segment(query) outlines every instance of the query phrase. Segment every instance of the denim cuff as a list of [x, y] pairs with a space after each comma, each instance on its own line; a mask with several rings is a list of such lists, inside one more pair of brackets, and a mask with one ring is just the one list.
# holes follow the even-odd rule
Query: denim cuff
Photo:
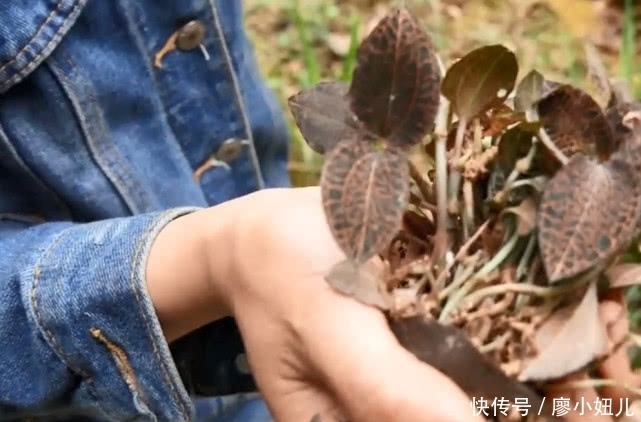
[[146, 265], [151, 246], [159, 232], [175, 218], [196, 210], [196, 208], [180, 208], [166, 211], [73, 226], [62, 231], [50, 245], [40, 253], [29, 291], [29, 312], [52, 350], [80, 380], [77, 394], [85, 395], [83, 402], [93, 403], [106, 417], [116, 420], [166, 421], [189, 421], [193, 415], [193, 406], [177, 370], [148, 294], [145, 281]]

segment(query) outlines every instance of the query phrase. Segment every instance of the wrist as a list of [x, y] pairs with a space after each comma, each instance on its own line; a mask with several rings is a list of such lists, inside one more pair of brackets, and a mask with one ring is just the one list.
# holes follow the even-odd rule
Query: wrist
[[229, 251], [226, 247], [233, 214], [223, 205], [193, 212], [175, 219], [162, 229], [152, 245], [146, 268], [147, 288], [167, 340], [170, 342], [206, 324], [229, 315], [230, 308], [225, 285]]

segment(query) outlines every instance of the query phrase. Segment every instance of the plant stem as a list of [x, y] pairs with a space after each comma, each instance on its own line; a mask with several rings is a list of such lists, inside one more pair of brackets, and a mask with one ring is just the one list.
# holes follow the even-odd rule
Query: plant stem
[[526, 156], [518, 160], [506, 180], [504, 186], [501, 191], [495, 194], [495, 198], [499, 198], [499, 203], [504, 203], [509, 196], [509, 192], [514, 188], [514, 184], [516, 183], [519, 176], [523, 173], [528, 170], [535, 155], [536, 151], [536, 143], [533, 139], [532, 145], [530, 147]]
[[449, 247], [447, 231], [449, 218], [447, 210], [447, 188], [448, 184], [446, 143], [447, 141], [447, 127], [450, 104], [448, 100], [441, 96], [435, 127], [435, 165], [436, 171], [435, 180], [437, 199], [437, 228], [435, 236], [434, 258], [433, 262], [439, 267]]
[[518, 187], [530, 185], [531, 186], [538, 191], [542, 191], [544, 185], [547, 180], [547, 176], [536, 176], [531, 178], [523, 179], [518, 180], [512, 183], [511, 189], [519, 188]]
[[[568, 158], [556, 145], [549, 136], [543, 127], [540, 127], [537, 133], [538, 140], [540, 140], [544, 145], [555, 157], [562, 165], [566, 165]], [[526, 121], [531, 122], [535, 122], [539, 120], [537, 109], [533, 108], [533, 107], [526, 111]]]
[[[491, 220], [488, 219], [478, 228], [474, 235], [463, 244], [452, 261], [447, 267], [443, 269], [436, 279], [435, 288], [437, 291], [441, 291], [444, 287], [445, 281], [447, 277], [453, 266], [463, 258], [463, 256], [467, 254], [469, 249], [474, 242], [478, 239], [487, 228]], [[441, 298], [441, 299], [447, 296], [447, 294]]]
[[439, 322], [446, 323], [450, 320], [450, 316], [454, 310], [458, 307], [459, 304], [463, 299], [482, 278], [474, 277], [467, 284], [463, 284], [459, 289], [453, 292], [452, 296], [446, 303], [441, 312], [439, 316]]
[[493, 296], [513, 292], [548, 298], [562, 294], [577, 288], [579, 283], [570, 283], [559, 286], [545, 287], [530, 284], [520, 283], [512, 283], [508, 284], [502, 284], [494, 285], [480, 289], [462, 299], [460, 304], [473, 304], [478, 302], [488, 296]]
[[450, 179], [448, 205], [448, 209], [449, 213], [454, 214], [458, 213], [458, 205], [457, 201], [461, 178], [461, 172], [459, 168], [460, 164], [459, 162], [461, 155], [465, 132], [467, 124], [467, 119], [463, 117], [459, 117], [459, 119], [455, 136], [454, 155], [453, 164], [450, 175]]
[[540, 128], [538, 132], [538, 136], [541, 141], [553, 154], [558, 161], [563, 165], [567, 164], [569, 158], [556, 146], [547, 133], [543, 128]]
[[434, 201], [434, 197], [433, 186], [430, 186], [414, 163], [410, 160], [408, 160], [409, 168], [410, 172], [410, 176], [416, 184], [423, 197], [424, 201], [430, 203]]
[[463, 224], [464, 233], [463, 234], [463, 238], [466, 239], [469, 237], [469, 232], [473, 229], [474, 225], [474, 205], [473, 186], [472, 181], [466, 179], [463, 183], [463, 201], [464, 205]]
[[498, 268], [509, 255], [514, 248], [520, 236], [515, 229], [509, 239], [503, 246], [493, 257], [493, 258], [484, 265], [474, 277], [482, 278], [488, 275], [493, 271]]
[[516, 270], [516, 280], [519, 281], [526, 275], [530, 261], [535, 250], [536, 243], [537, 241], [536, 234], [532, 234], [529, 238], [524, 252], [522, 255]]
[[[439, 298], [445, 299], [450, 293], [452, 297], [448, 300], [443, 309], [438, 321], [447, 322], [452, 311], [456, 309], [467, 294], [474, 286], [477, 282], [481, 280], [499, 267], [512, 251], [516, 244], [519, 238], [518, 232], [514, 230], [510, 238], [494, 256], [491, 260], [487, 262], [477, 273], [473, 274], [471, 279], [468, 283], [468, 278], [461, 278], [460, 281], [457, 280], [451, 284], [439, 294]], [[479, 291], [490, 289], [486, 288]], [[499, 286], [490, 286], [494, 288]]]
[[483, 150], [482, 138], [483, 132], [483, 128], [480, 122], [480, 118], [475, 118], [473, 125], [474, 130], [473, 145], [473, 154], [480, 154]]

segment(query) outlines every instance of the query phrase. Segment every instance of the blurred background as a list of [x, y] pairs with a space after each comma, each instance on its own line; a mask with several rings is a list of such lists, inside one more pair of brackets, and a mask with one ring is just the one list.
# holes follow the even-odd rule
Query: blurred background
[[519, 78], [534, 69], [559, 82], [570, 82], [582, 88], [587, 82], [583, 45], [585, 39], [597, 46], [612, 76], [626, 81], [636, 99], [641, 97], [641, 64], [637, 58], [640, 50], [641, 0], [408, 0], [402, 1], [348, 0], [244, 0], [247, 27], [254, 44], [261, 69], [272, 89], [277, 93], [289, 123], [292, 136], [290, 171], [295, 186], [316, 185], [322, 165], [322, 157], [308, 148], [295, 127], [287, 106], [287, 98], [302, 89], [328, 79], [349, 81], [355, 62], [355, 55], [358, 44], [389, 9], [401, 5], [409, 8], [424, 25], [431, 36], [446, 66], [469, 51], [482, 45], [500, 43], [514, 51], [519, 60]]

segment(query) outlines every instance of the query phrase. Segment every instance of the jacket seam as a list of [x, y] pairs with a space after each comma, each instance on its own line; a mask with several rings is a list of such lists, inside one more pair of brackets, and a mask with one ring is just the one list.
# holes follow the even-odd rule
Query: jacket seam
[[90, 375], [86, 372], [67, 361], [66, 356], [52, 331], [45, 327], [43, 323], [37, 295], [40, 281], [40, 277], [42, 273], [42, 265], [45, 260], [62, 240], [67, 231], [63, 229], [55, 238], [42, 254], [35, 265], [33, 272], [33, 283], [30, 292], [30, 300], [33, 311], [36, 324], [44, 335], [50, 346], [62, 361], [74, 372], [87, 379], [91, 379]]
[[[133, 293], [139, 308], [144, 309], [140, 290], [136, 287], [137, 273], [144, 260], [143, 253], [147, 244], [148, 237], [158, 229], [159, 221], [145, 229], [145, 235], [140, 237], [136, 245], [132, 262], [130, 276], [130, 287]], [[174, 402], [178, 404], [183, 417], [187, 417], [188, 412], [179, 396], [179, 395], [172, 380], [165, 362], [161, 357], [155, 340], [152, 334], [152, 330], [150, 321], [146, 312], [141, 313], [148, 339], [152, 346], [154, 356], [162, 371], [163, 377], [170, 389]], [[165, 225], [164, 219], [159, 222]]]
[[250, 159], [259, 190], [265, 188], [264, 176], [262, 171], [262, 167], [258, 158], [250, 120], [247, 112], [238, 81], [236, 73], [233, 66], [233, 59], [229, 51], [226, 38], [221, 26], [217, 8], [213, 0], [208, 0], [212, 14], [214, 26], [218, 35], [216, 38], [222, 51], [228, 74], [232, 82], [234, 100], [237, 110], [240, 114], [245, 134], [249, 143], [250, 155]]
[[[33, 311], [35, 324], [43, 335], [54, 352], [63, 363], [73, 372], [83, 377], [88, 384], [88, 388], [94, 399], [98, 397], [93, 387], [93, 378], [85, 371], [69, 362], [65, 354], [52, 331], [45, 327], [42, 322], [42, 318], [37, 297], [37, 293], [39, 286], [43, 263], [62, 240], [67, 233], [66, 229], [60, 232], [42, 254], [35, 265], [33, 273], [33, 281], [30, 293], [30, 300]], [[114, 417], [102, 405], [99, 400], [95, 400], [95, 406], [105, 415], [109, 417]]]
[[[142, 212], [152, 204], [144, 188], [132, 190], [126, 179], [133, 183], [137, 180], [130, 169], [127, 160], [123, 158], [110, 140], [101, 143], [95, 135], [95, 131], [91, 129], [91, 124], [87, 121], [86, 113], [80, 103], [76, 94], [68, 88], [68, 75], [53, 66], [55, 62], [52, 58], [45, 63], [47, 67], [57, 81], [73, 109], [74, 115], [85, 140], [92, 159], [114, 187], [132, 214], [136, 214]], [[100, 108], [95, 104], [98, 104], [93, 95], [94, 87], [81, 81], [79, 85], [88, 87], [84, 94], [90, 99], [89, 103], [97, 107], [97, 111], [92, 113], [95, 118], [93, 125], [105, 125], [104, 117]], [[73, 70], [77, 69], [69, 56], [64, 59]], [[115, 167], [121, 171], [114, 171]]]
[[[35, 55], [34, 59], [25, 65], [22, 69], [18, 69], [15, 74], [4, 81], [0, 83], [0, 92], [6, 89], [34, 68], [39, 65], [41, 60], [50, 51], [52, 44], [55, 47], [59, 40], [60, 34], [66, 31], [80, 11], [84, 6], [86, 0], [79, 0], [68, 14], [66, 21], [59, 25], [58, 29], [52, 35], [47, 43], [41, 48], [39, 53]], [[44, 22], [40, 25], [35, 33], [14, 57], [0, 67], [0, 73], [12, 66], [22, 58], [30, 48], [41, 33], [56, 16], [60, 15], [61, 7], [61, 3], [57, 3], [56, 8], [50, 12]]]
[[[183, 154], [184, 162], [189, 169], [193, 168], [184, 155], [184, 151], [178, 140], [177, 134], [168, 120], [165, 104], [162, 99], [162, 98], [156, 95], [154, 101], [159, 108], [163, 111], [162, 115], [163, 126], [167, 128], [168, 132], [172, 134], [172, 141], [176, 143], [179, 149]], [[130, 28], [136, 28], [131, 30], [135, 43], [136, 47], [142, 56], [148, 57], [148, 53], [145, 47], [140, 33], [136, 25], [130, 25]], [[152, 81], [157, 93], [161, 93], [161, 87], [157, 75], [153, 70], [152, 64], [151, 60], [144, 60], [145, 64], [145, 71]], [[129, 9], [130, 4], [126, 3], [128, 7], [122, 7], [123, 12], [130, 24], [134, 20]]]

